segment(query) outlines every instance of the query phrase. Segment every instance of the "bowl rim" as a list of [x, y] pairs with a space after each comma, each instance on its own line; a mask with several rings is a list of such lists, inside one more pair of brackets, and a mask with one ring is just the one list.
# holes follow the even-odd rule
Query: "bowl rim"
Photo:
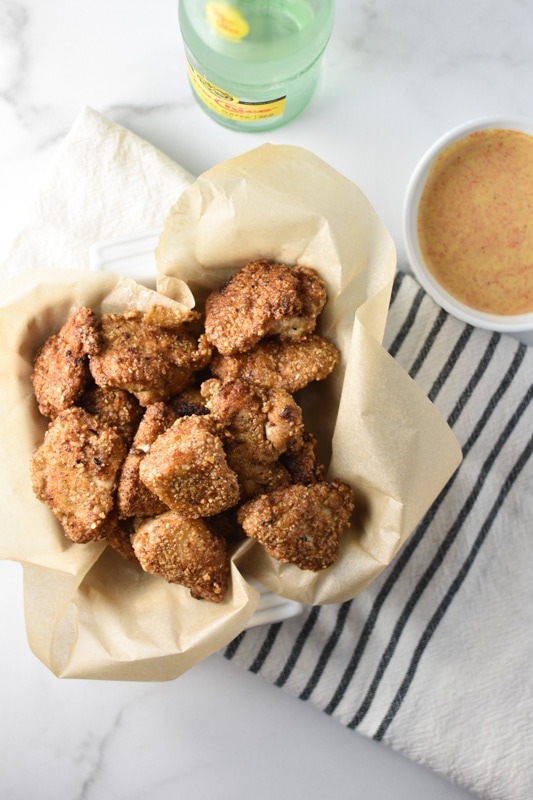
[[478, 327], [500, 332], [516, 332], [533, 330], [533, 311], [526, 314], [514, 315], [497, 315], [472, 309], [448, 293], [430, 274], [424, 264], [420, 252], [416, 230], [417, 213], [421, 195], [431, 168], [438, 155], [450, 145], [479, 130], [496, 129], [514, 130], [533, 135], [533, 118], [501, 115], [502, 116], [485, 116], [465, 122], [450, 129], [436, 140], [425, 152], [416, 165], [409, 179], [404, 197], [402, 218], [403, 236], [409, 263], [415, 276], [422, 286], [442, 308], [462, 321]]

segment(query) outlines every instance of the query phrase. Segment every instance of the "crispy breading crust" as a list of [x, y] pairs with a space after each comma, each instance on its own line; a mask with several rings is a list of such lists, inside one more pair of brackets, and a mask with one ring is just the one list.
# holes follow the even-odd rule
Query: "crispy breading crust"
[[239, 488], [237, 476], [228, 466], [223, 446], [210, 417], [194, 415], [180, 418], [164, 433], [158, 437], [141, 463], [139, 469], [140, 478], [150, 490], [171, 509], [181, 515], [193, 518], [212, 516], [236, 504], [239, 499]]
[[140, 466], [145, 456], [143, 452], [134, 449], [130, 449], [122, 466], [119, 479], [116, 496], [116, 504], [120, 519], [138, 516], [155, 516], [167, 510], [167, 505], [158, 498], [140, 479]]
[[113, 428], [124, 438], [125, 442], [129, 445], [133, 439], [139, 423], [143, 414], [143, 410], [136, 398], [131, 394], [121, 389], [104, 389], [97, 387], [84, 393], [78, 401], [78, 405], [103, 422]]
[[31, 458], [31, 479], [34, 492], [38, 498], [49, 505], [68, 537], [74, 541], [82, 543], [99, 538], [102, 525], [113, 507], [113, 495], [120, 467], [126, 455], [126, 446], [121, 436], [81, 408], [73, 407], [61, 413], [50, 423], [42, 444]]
[[157, 402], [147, 406], [141, 419], [133, 440], [132, 447], [136, 450], [138, 450], [145, 454], [149, 452], [151, 447], [159, 436], [171, 427], [178, 417], [178, 415], [172, 407], [162, 402]]
[[270, 492], [277, 488], [290, 485], [291, 481], [290, 474], [287, 468], [278, 460], [271, 463], [262, 463], [240, 458], [239, 451], [229, 449], [228, 454], [228, 461], [238, 476], [241, 493], [240, 500], [244, 501], [257, 495]]
[[[90, 359], [90, 370], [98, 386], [121, 388], [134, 394], [143, 406], [166, 399], [176, 394], [187, 385], [196, 370], [203, 369], [210, 361], [212, 350], [204, 334], [197, 341], [184, 324], [177, 323], [173, 328], [168, 322], [164, 327], [151, 321], [160, 319], [155, 309], [150, 312], [128, 311], [121, 314], [103, 314], [99, 326], [102, 342], [100, 352]], [[169, 312], [166, 308], [162, 317], [167, 320]]]
[[237, 520], [237, 505], [209, 518], [204, 518], [204, 521], [212, 532], [217, 536], [225, 540], [228, 551], [236, 544], [246, 538], [245, 535]]
[[199, 387], [195, 386], [188, 386], [177, 395], [173, 397], [168, 401], [168, 405], [175, 411], [178, 417], [194, 415], [207, 415], [209, 411], [206, 406], [205, 401], [201, 394]]
[[297, 404], [292, 396], [286, 390], [277, 388], [263, 390], [264, 403], [263, 408], [266, 414], [265, 432], [267, 440], [272, 444], [279, 455], [299, 446], [304, 431], [303, 414], [301, 407]]
[[148, 406], [140, 422], [131, 447], [123, 464], [117, 488], [116, 503], [120, 519], [137, 516], [155, 516], [167, 510], [167, 505], [160, 500], [140, 479], [140, 464], [157, 438], [171, 426], [177, 418], [176, 411], [161, 402]]
[[170, 511], [155, 518], [139, 523], [132, 538], [133, 549], [144, 571], [160, 576], [170, 583], [177, 583], [188, 588], [194, 598], [202, 598], [218, 603], [224, 599], [230, 574], [230, 566], [224, 539], [214, 534], [203, 520], [185, 518]]
[[270, 494], [257, 497], [242, 505], [238, 512], [238, 519], [248, 537], [259, 540], [269, 554], [281, 562], [294, 564], [304, 570], [319, 571], [332, 565], [338, 559], [340, 535], [349, 522], [354, 505], [354, 495], [352, 489], [342, 482], [335, 480], [330, 483], [322, 482], [307, 485], [299, 484], [276, 490]]
[[281, 264], [264, 260], [246, 264], [222, 286], [207, 297], [205, 307], [205, 330], [208, 340], [222, 354], [232, 354], [249, 350], [264, 336], [278, 335], [282, 338], [297, 338], [312, 332], [316, 324], [316, 319], [326, 302], [326, 290], [323, 282], [314, 270], [304, 267]]
[[201, 384], [201, 391], [212, 416], [223, 429], [228, 448], [243, 447], [243, 456], [257, 462], [271, 463], [290, 447], [294, 447], [303, 434], [303, 424], [302, 411], [289, 393], [277, 389], [269, 390], [254, 386], [241, 380], [223, 381], [216, 379], [210, 379]]
[[51, 335], [42, 345], [35, 356], [33, 372], [31, 378], [36, 399], [41, 413], [45, 416], [52, 418], [73, 404], [82, 394], [85, 389], [88, 372], [86, 356], [97, 354], [101, 344], [97, 328], [98, 320], [93, 311], [86, 308], [80, 308], [71, 314], [58, 333]]
[[110, 546], [123, 558], [133, 563], [138, 563], [138, 560], [133, 549], [131, 538], [134, 532], [134, 519], [121, 520], [114, 510], [108, 516], [101, 527], [100, 532], [100, 539], [104, 539], [109, 546]]
[[201, 385], [201, 391], [212, 416], [218, 424], [223, 438], [228, 464], [238, 475], [242, 500], [290, 483], [289, 473], [279, 461], [280, 455], [297, 444], [303, 433], [302, 411], [291, 396], [283, 390], [264, 390], [241, 381], [222, 382], [212, 378]]
[[299, 444], [284, 454], [281, 458], [283, 464], [289, 472], [292, 483], [310, 484], [323, 481], [325, 477], [325, 469], [318, 459], [318, 442], [315, 436], [309, 432], [305, 432]]
[[261, 387], [284, 389], [292, 394], [302, 389], [313, 381], [322, 380], [328, 376], [338, 364], [340, 356], [337, 347], [316, 334], [311, 334], [300, 339], [281, 341], [275, 338], [259, 342], [256, 346], [247, 352], [230, 355], [214, 354], [211, 364], [211, 373], [222, 380], [240, 379]]

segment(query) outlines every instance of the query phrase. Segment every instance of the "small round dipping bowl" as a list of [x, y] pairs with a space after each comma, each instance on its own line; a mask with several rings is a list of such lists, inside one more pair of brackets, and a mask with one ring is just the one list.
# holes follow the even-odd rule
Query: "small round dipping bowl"
[[441, 137], [423, 156], [416, 167], [408, 184], [405, 197], [403, 216], [404, 237], [408, 258], [415, 277], [432, 298], [444, 309], [461, 320], [472, 325], [495, 331], [515, 333], [533, 330], [533, 312], [513, 315], [504, 315], [488, 313], [470, 307], [457, 299], [444, 288], [429, 271], [422, 256], [417, 230], [417, 221], [419, 206], [423, 191], [432, 168], [439, 155], [448, 147], [475, 132], [490, 129], [503, 129], [517, 131], [533, 135], [533, 120], [504, 117], [487, 117], [468, 122], [453, 129]]

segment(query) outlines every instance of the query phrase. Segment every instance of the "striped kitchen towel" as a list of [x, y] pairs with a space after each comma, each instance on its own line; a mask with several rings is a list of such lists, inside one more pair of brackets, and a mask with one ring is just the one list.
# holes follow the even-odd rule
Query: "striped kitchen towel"
[[533, 796], [533, 501], [533, 349], [508, 336], [467, 326], [440, 309], [408, 274], [398, 273], [394, 286], [384, 345], [443, 413], [461, 444], [465, 459], [387, 570], [357, 598], [339, 605], [309, 607], [297, 618], [245, 631], [224, 650], [225, 657], [335, 717], [341, 724], [394, 748], [480, 796], [492, 800], [531, 800]]

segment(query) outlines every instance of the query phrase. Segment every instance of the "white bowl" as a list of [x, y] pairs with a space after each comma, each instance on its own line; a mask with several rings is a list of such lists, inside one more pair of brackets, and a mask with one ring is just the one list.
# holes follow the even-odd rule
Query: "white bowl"
[[419, 203], [427, 178], [435, 160], [445, 148], [476, 131], [495, 128], [514, 130], [533, 135], [533, 119], [526, 119], [502, 117], [486, 117], [463, 124], [453, 129], [437, 140], [421, 159], [413, 172], [406, 191], [403, 215], [404, 236], [408, 259], [414, 274], [421, 285], [442, 308], [461, 320], [475, 326], [496, 331], [509, 332], [533, 331], [533, 313], [514, 315], [494, 315], [476, 310], [462, 303], [446, 291], [427, 270], [421, 254], [417, 234], [417, 216]]

